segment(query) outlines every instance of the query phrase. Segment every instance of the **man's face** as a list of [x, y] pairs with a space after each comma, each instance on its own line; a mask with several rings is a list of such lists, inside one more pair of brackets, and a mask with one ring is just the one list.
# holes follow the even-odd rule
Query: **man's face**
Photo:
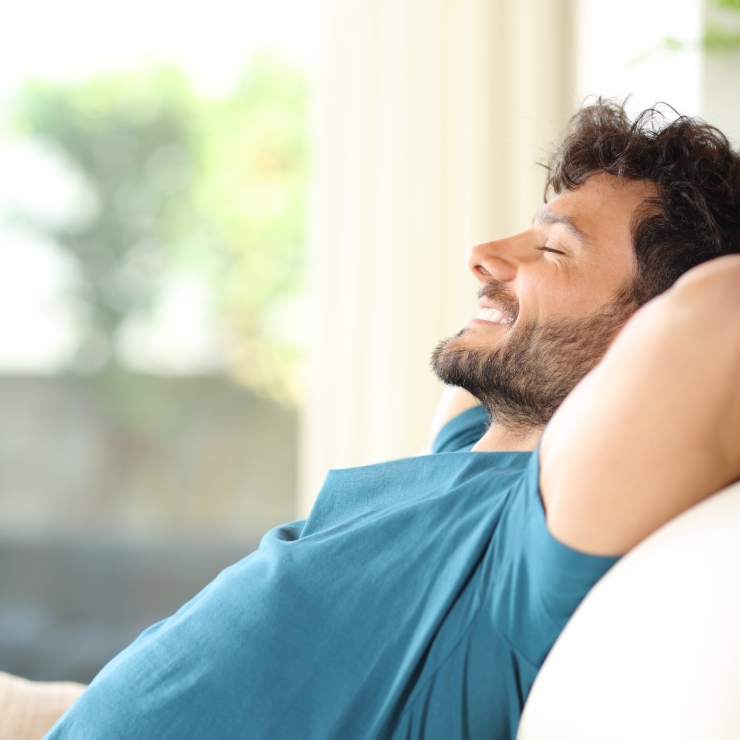
[[654, 194], [652, 186], [641, 181], [629, 182], [603, 173], [591, 176], [575, 190], [562, 193], [539, 211], [531, 228], [515, 236], [478, 245], [468, 254], [469, 267], [481, 285], [479, 304], [481, 311], [459, 334], [436, 347], [432, 366], [444, 382], [465, 388], [480, 399], [495, 418], [515, 426], [530, 427], [544, 425], [567, 394], [598, 361], [634, 307], [624, 298], [636, 267], [629, 229], [637, 207]]

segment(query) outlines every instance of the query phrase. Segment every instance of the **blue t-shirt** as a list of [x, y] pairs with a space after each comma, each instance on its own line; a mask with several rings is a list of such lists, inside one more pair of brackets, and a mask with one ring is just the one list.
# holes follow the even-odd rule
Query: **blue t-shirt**
[[485, 429], [485, 413], [477, 407], [452, 420], [437, 437], [434, 454], [351, 469], [330, 471], [308, 519], [276, 528], [265, 535], [258, 550], [231, 567], [171, 617], [151, 627], [106, 666], [47, 738], [161, 740], [314, 738], [318, 740], [357, 738], [491, 739], [514, 738], [522, 708], [536, 674], [557, 636], [586, 593], [616, 560], [579, 553], [559, 543], [548, 533], [538, 488], [538, 453], [468, 451]]

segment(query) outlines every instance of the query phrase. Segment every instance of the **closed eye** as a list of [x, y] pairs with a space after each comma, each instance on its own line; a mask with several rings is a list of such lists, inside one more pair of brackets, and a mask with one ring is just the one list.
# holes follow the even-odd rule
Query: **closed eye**
[[549, 252], [562, 255], [565, 255], [565, 253], [559, 250], [554, 249], [547, 247], [540, 247], [539, 250], [545, 252]]

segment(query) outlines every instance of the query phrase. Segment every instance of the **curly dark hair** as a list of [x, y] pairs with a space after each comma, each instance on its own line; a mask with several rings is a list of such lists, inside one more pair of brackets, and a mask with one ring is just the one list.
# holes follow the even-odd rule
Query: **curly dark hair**
[[562, 141], [549, 160], [545, 197], [576, 188], [592, 175], [601, 171], [622, 178], [652, 182], [657, 187], [657, 197], [646, 201], [638, 211], [631, 226], [632, 239], [638, 268], [630, 297], [638, 306], [670, 287], [679, 276], [697, 264], [721, 255], [740, 252], [740, 157], [723, 133], [700, 119], [682, 116], [670, 120], [666, 112], [656, 107], [644, 111], [632, 122], [627, 114], [624, 102], [598, 99], [596, 103], [581, 108], [572, 118]]

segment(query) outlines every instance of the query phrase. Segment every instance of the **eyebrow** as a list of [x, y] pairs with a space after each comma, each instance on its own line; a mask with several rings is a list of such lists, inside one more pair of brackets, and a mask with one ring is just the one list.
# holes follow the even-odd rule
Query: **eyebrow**
[[556, 212], [543, 207], [535, 216], [534, 223], [553, 224], [563, 225], [572, 235], [584, 245], [588, 245], [590, 240], [586, 233], [580, 229], [570, 217]]

